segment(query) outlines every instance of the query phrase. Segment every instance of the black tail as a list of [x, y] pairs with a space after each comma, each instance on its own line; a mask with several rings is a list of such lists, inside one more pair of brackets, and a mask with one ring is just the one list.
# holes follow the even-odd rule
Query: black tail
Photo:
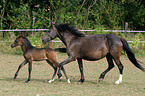
[[123, 44], [123, 48], [126, 52], [129, 59], [135, 66], [144, 72], [145, 72], [145, 68], [144, 68], [139, 64], [137, 58], [136, 60], [135, 56], [131, 50], [126, 40], [122, 38], [121, 39], [121, 40]]
[[66, 53], [66, 48], [55, 48], [54, 51], [65, 53]]

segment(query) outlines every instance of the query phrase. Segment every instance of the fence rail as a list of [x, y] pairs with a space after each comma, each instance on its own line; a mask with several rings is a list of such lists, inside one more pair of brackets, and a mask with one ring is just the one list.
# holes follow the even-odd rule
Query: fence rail
[[[49, 29], [15, 29], [11, 30], [0, 30], [0, 32], [15, 32], [24, 31], [22, 32], [27, 31], [33, 31], [31, 32], [36, 31], [49, 31]], [[102, 31], [108, 32], [124, 32], [125, 35], [125, 37], [127, 32], [136, 33], [134, 32], [139, 33], [145, 33], [145, 31], [136, 31], [130, 30], [132, 31], [128, 30], [104, 30]], [[81, 31], [86, 32], [99, 31], [100, 31], [102, 30], [77, 30], [79, 31], [83, 32]], [[54, 41], [54, 40], [51, 42], [62, 42], [60, 41]], [[1, 42], [11, 42], [9, 41], [0, 41]], [[145, 41], [140, 41], [141, 43], [145, 43]], [[134, 41], [126, 41], [131, 43]]]
[[[11, 32], [24, 31], [49, 31], [49, 29], [13, 29], [11, 30], [0, 30], [0, 32]], [[145, 32], [145, 31], [140, 31], [126, 30], [104, 30], [102, 31], [109, 32], [134, 32], [132, 33], [137, 32]], [[93, 31], [97, 31], [95, 30], [77, 30], [80, 31], [85, 31], [83, 32], [91, 31], [89, 32]], [[99, 31], [101, 30], [96, 30]]]

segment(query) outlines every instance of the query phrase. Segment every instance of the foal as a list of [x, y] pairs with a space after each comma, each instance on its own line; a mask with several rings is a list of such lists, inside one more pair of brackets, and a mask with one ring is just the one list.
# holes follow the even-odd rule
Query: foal
[[[52, 66], [53, 70], [54, 68], [54, 73], [51, 80], [49, 80], [49, 82], [50, 84], [53, 80], [54, 82], [54, 77], [56, 74], [59, 64], [56, 59], [56, 53], [50, 48], [37, 48], [33, 47], [28, 39], [22, 35], [18, 36], [20, 37], [17, 37], [13, 44], [11, 44], [12, 49], [13, 48], [17, 46], [21, 46], [23, 53], [23, 55], [25, 59], [19, 66], [18, 69], [15, 74], [14, 78], [15, 80], [17, 76], [19, 71], [24, 65], [28, 63], [28, 68], [29, 74], [28, 79], [24, 82], [27, 83], [29, 82], [31, 78], [32, 62], [33, 61], [39, 61], [46, 60], [49, 65]], [[64, 69], [63, 67], [62, 70], [64, 73], [68, 83], [70, 83], [69, 78], [68, 78]], [[62, 78], [61, 76], [60, 79]]]

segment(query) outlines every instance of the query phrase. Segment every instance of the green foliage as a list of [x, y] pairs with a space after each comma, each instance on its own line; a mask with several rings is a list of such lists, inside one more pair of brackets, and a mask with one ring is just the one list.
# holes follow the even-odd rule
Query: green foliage
[[36, 28], [48, 28], [50, 22], [61, 23], [68, 23], [76, 25], [79, 29], [95, 29], [99, 26], [104, 26], [104, 28], [111, 29], [124, 29], [124, 23], [127, 22], [129, 23], [129, 28], [131, 29], [140, 30], [144, 30], [145, 28], [145, 18], [144, 20], [145, 14], [145, 3], [143, 0], [137, 1], [139, 0], [128, 0], [130, 1], [123, 0], [119, 1], [105, 0], [76, 0], [47, 0], [40, 1], [30, 0], [22, 1], [24, 0], [13, 0], [15, 1], [2, 0], [0, 3], [0, 12], [1, 10], [0, 19], [0, 24], [2, 29], [20, 29], [25, 28], [23, 29]]
[[30, 35], [27, 37], [30, 41], [32, 45], [33, 46], [37, 47], [41, 47], [42, 44], [40, 34], [39, 33], [35, 33], [35, 35]]
[[[43, 1], [37, 0], [39, 1], [31, 0], [15, 0], [11, 1], [7, 0], [1, 0], [0, 5], [0, 29], [33, 29], [31, 28], [38, 29], [44, 29], [49, 28], [49, 26], [50, 22], [54, 22], [58, 24], [63, 23], [69, 23], [73, 25], [76, 25], [77, 29], [89, 29], [96, 30], [93, 32], [86, 32], [86, 34], [105, 34], [107, 33], [102, 30], [107, 29], [124, 29], [124, 22], [128, 22], [129, 26], [127, 27], [132, 30], [145, 30], [145, 1], [143, 0], [41, 0]], [[144, 38], [140, 36], [144, 36], [144, 34], [137, 35], [140, 37], [134, 37], [135, 33], [126, 33], [129, 34], [127, 38], [121, 33], [112, 33], [120, 37], [123, 37], [127, 40], [131, 40], [135, 41], [129, 45], [134, 49], [132, 50], [134, 50], [142, 48], [143, 51], [144, 49], [144, 43], [139, 43], [138, 40], [145, 41], [145, 38]], [[41, 40], [43, 33], [39, 34], [35, 34], [31, 35], [31, 32], [25, 32], [27, 33], [22, 32], [27, 35], [30, 40], [32, 44], [32, 45], [40, 47], [41, 46]], [[14, 39], [15, 35], [17, 35], [17, 33], [1, 32], [0, 35], [0, 40], [10, 40]], [[145, 52], [140, 52], [143, 53]]]

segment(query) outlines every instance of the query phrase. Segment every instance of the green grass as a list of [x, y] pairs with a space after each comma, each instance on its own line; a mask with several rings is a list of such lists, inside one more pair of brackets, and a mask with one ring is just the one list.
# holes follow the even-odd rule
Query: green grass
[[[0, 53], [0, 96], [47, 96], [51, 95], [52, 96], [85, 96], [144, 96], [145, 94], [145, 74], [133, 66], [127, 58], [127, 57], [122, 55], [121, 60], [124, 66], [124, 68], [123, 83], [119, 85], [115, 85], [114, 83], [117, 79], [118, 81], [119, 75], [118, 69], [115, 65], [115, 68], [113, 69], [108, 73], [103, 81], [99, 83], [97, 81], [101, 72], [105, 70], [107, 68], [107, 64], [106, 59], [98, 60], [100, 61], [94, 62], [84, 61], [84, 69], [85, 81], [84, 83], [79, 85], [77, 82], [80, 78], [80, 74], [77, 63], [76, 61], [64, 66], [68, 75], [71, 79], [71, 83], [69, 84], [67, 83], [65, 78], [63, 74], [63, 80], [60, 82], [57, 78], [57, 76], [55, 77], [56, 79], [53, 83], [49, 84], [48, 82], [51, 78], [53, 73], [53, 69], [44, 61], [40, 62], [33, 62], [32, 77], [31, 81], [28, 84], [24, 83], [28, 76], [28, 72], [27, 65], [23, 67], [20, 71], [18, 76], [16, 80], [13, 80], [13, 77], [16, 71], [19, 64], [24, 60], [23, 56], [19, 55], [15, 55], [9, 54]], [[58, 57], [57, 57], [59, 62], [63, 61], [68, 56], [65, 54], [61, 55], [63, 54], [58, 53]], [[143, 57], [137, 57], [140, 61], [144, 62], [145, 58]]]

